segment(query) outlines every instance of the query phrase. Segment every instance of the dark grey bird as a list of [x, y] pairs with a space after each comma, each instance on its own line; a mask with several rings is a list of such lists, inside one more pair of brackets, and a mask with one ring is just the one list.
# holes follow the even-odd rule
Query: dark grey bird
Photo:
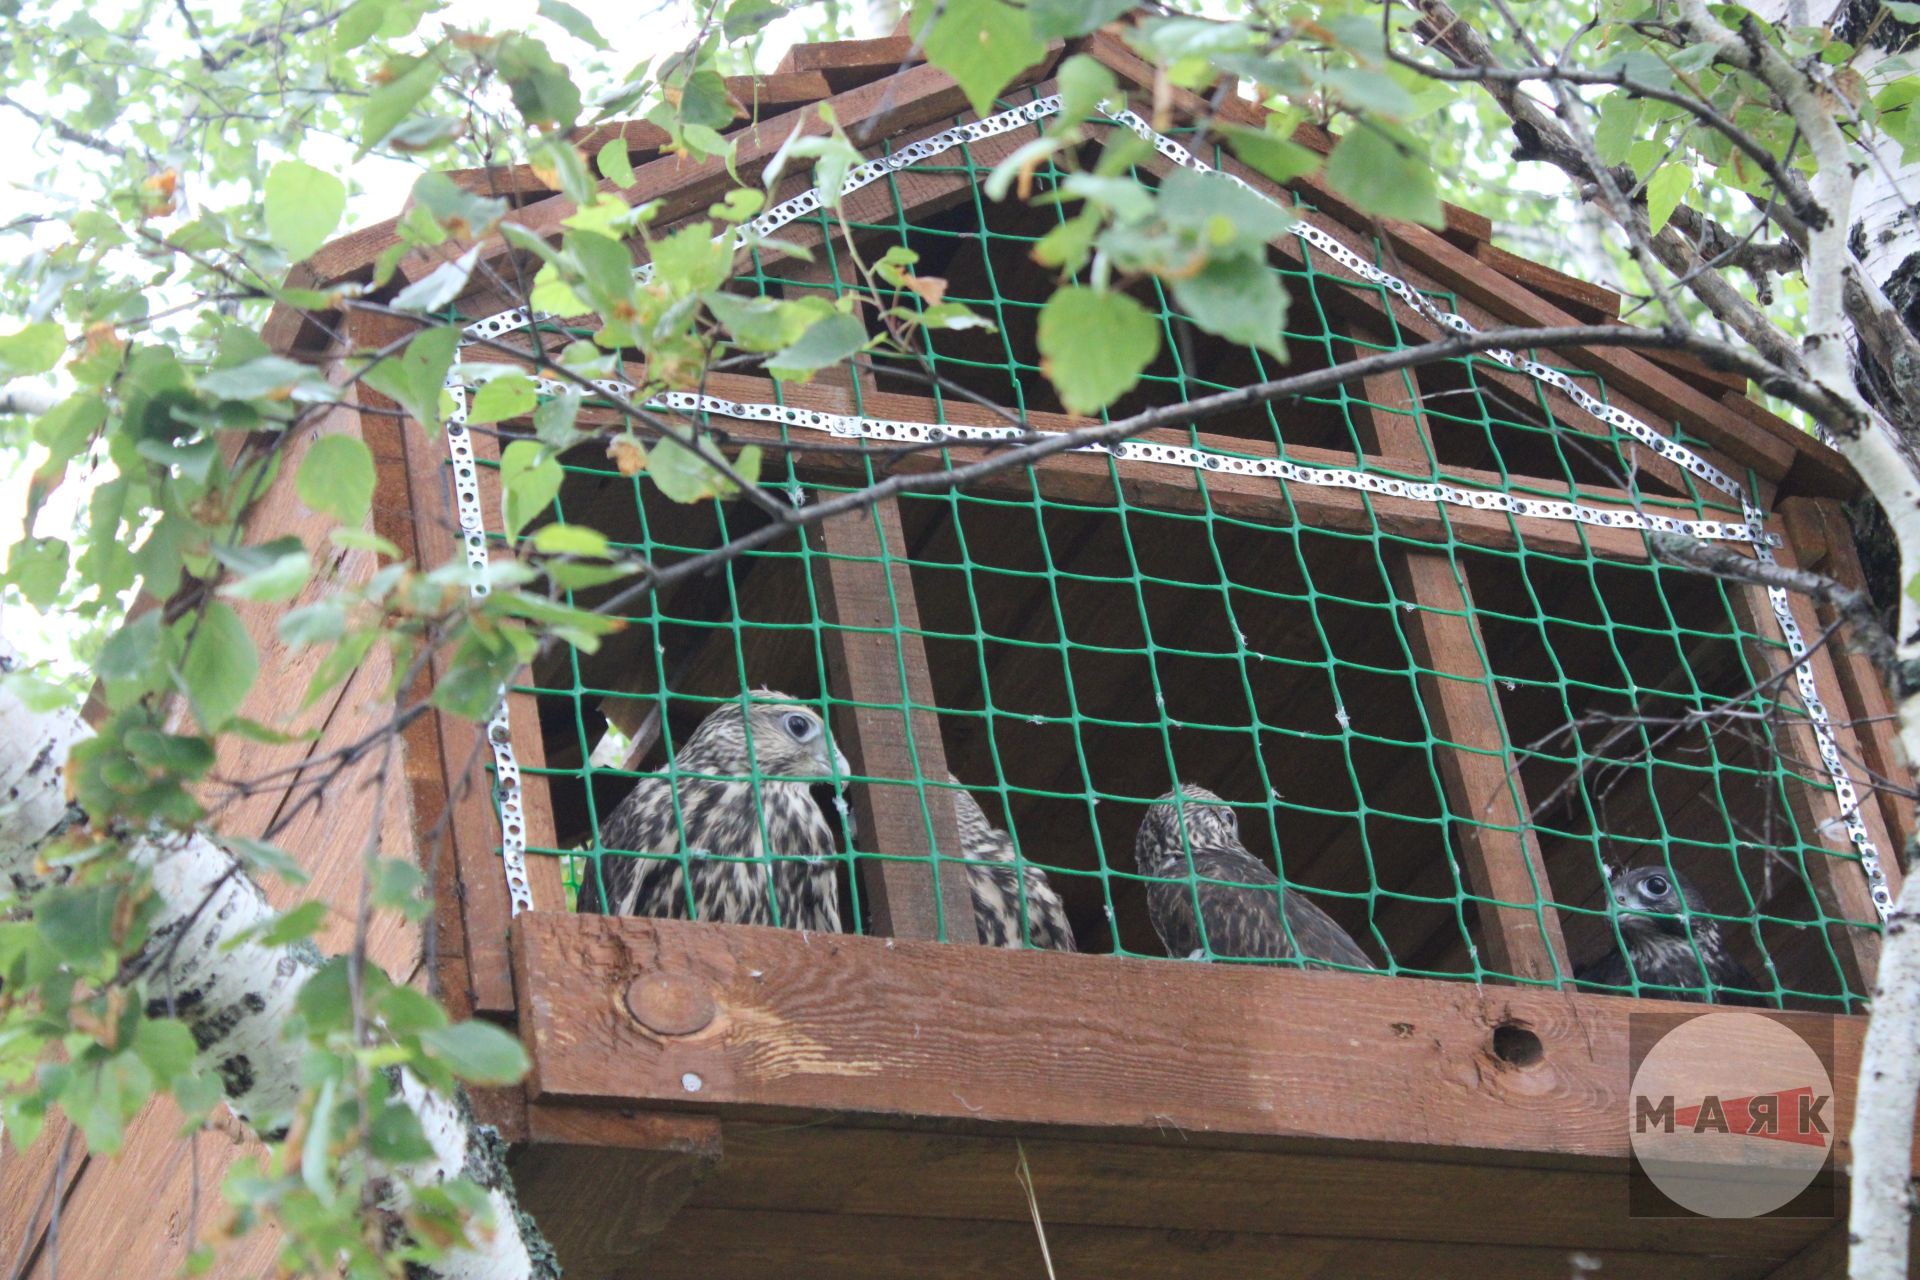
[[[1747, 993], [1762, 989], [1749, 970], [1728, 948], [1719, 923], [1696, 913], [1708, 909], [1699, 891], [1679, 875], [1663, 867], [1642, 867], [1625, 872], [1612, 885], [1613, 914], [1627, 948], [1625, 956], [1616, 949], [1576, 970], [1576, 981], [1630, 989], [1635, 981], [1660, 987], [1710, 988], [1712, 1003], [1766, 1007], [1766, 1001]], [[1703, 996], [1690, 991], [1644, 990], [1642, 996], [1703, 1003]]]
[[[1042, 869], [1030, 865], [1016, 866], [1017, 854], [1011, 835], [994, 827], [970, 793], [963, 789], [952, 792], [963, 855], [973, 862], [967, 867], [979, 941], [985, 945], [1017, 949], [1023, 946], [1072, 952], [1078, 950], [1064, 905]], [[1022, 930], [1022, 897], [1024, 892], [1026, 929]], [[950, 773], [947, 780], [957, 783]]]
[[[676, 754], [669, 769], [678, 779], [643, 779], [600, 828], [604, 848], [652, 854], [689, 850], [684, 874], [679, 860], [608, 855], [597, 859], [599, 873], [581, 888], [577, 907], [582, 912], [676, 918], [735, 924], [775, 924], [812, 931], [839, 932], [841, 925], [831, 829], [809, 789], [809, 784], [851, 772], [817, 713], [784, 694], [757, 689], [744, 713], [740, 703], [728, 703], [711, 712]], [[760, 777], [757, 808], [753, 784], [743, 779], [756, 770]], [[710, 779], [686, 774], [723, 775]]]
[[1136, 865], [1141, 875], [1151, 877], [1147, 890], [1150, 917], [1168, 953], [1175, 957], [1216, 956], [1282, 959], [1303, 957], [1310, 962], [1371, 969], [1374, 963], [1329, 915], [1298, 892], [1280, 889], [1275, 869], [1252, 856], [1244, 846], [1235, 812], [1209, 790], [1190, 784], [1166, 795], [1148, 809], [1135, 842]]

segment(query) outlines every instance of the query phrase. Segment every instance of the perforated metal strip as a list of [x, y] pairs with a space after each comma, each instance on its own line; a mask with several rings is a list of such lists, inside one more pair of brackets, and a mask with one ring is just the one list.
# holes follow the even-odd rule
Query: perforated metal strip
[[[526, 865], [526, 830], [520, 769], [513, 748], [506, 687], [502, 687], [495, 710], [484, 728], [496, 769], [496, 793], [502, 831], [501, 852], [513, 916], [534, 907]], [[451, 459], [457, 514], [471, 575], [470, 592], [476, 600], [490, 594], [490, 558], [471, 437], [466, 425], [468, 411], [467, 386], [455, 372], [445, 384], [454, 404], [446, 419], [445, 430]]]
[[[1557, 389], [1589, 416], [1622, 432], [1742, 505], [1746, 526], [1606, 510], [1338, 471], [1302, 467], [1279, 460], [1244, 459], [1134, 441], [1090, 448], [1124, 458], [1199, 469], [1271, 475], [1293, 483], [1322, 484], [1592, 524], [1687, 533], [1700, 538], [1748, 542], [1765, 563], [1776, 563], [1765, 515], [1733, 477], [1631, 415], [1594, 397], [1566, 374], [1509, 350], [1491, 349], [1481, 355]], [[1878, 850], [1862, 818], [1859, 793], [1842, 760], [1834, 730], [1805, 659], [1809, 651], [1782, 589], [1768, 588], [1772, 610], [1795, 663], [1796, 684], [1879, 915], [1884, 922], [1893, 905]], [[851, 169], [839, 187], [842, 197], [890, 174], [950, 150], [1056, 115], [1063, 105], [1057, 94], [941, 132]], [[900, 430], [936, 431], [942, 439], [998, 438], [966, 434], [1000, 429], [848, 418], [770, 405], [748, 405], [674, 393], [701, 404], [675, 405], [663, 397], [662, 406], [788, 423], [787, 413], [808, 420], [789, 423], [867, 439], [919, 439]], [[1329, 233], [1297, 216], [1290, 233], [1369, 283], [1384, 288], [1413, 311], [1460, 335], [1480, 332], [1461, 315], [1441, 309], [1405, 281], [1365, 260]], [[1214, 173], [1277, 205], [1265, 192], [1208, 164], [1130, 110], [1102, 105], [1106, 118], [1140, 136], [1170, 161], [1198, 172]], [[737, 244], [771, 233], [827, 204], [816, 187], [772, 207], [737, 230], [723, 233]], [[526, 328], [536, 317], [524, 306], [499, 313], [464, 327], [469, 343]], [[652, 264], [641, 264], [634, 273], [640, 281], [651, 279]], [[609, 383], [606, 389], [631, 392], [625, 384]], [[496, 722], [505, 730], [505, 701]], [[525, 882], [523, 855], [519, 860], [520, 884]], [[513, 793], [518, 817], [517, 766]]]

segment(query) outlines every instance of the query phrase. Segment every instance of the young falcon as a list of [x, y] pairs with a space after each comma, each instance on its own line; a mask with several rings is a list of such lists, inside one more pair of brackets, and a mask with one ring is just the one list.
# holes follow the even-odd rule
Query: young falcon
[[[984, 865], [980, 864], [1014, 864], [1017, 855], [1010, 835], [994, 827], [969, 792], [963, 789], [953, 792], [956, 818], [964, 857], [976, 861], [968, 870], [977, 931], [981, 944], [1018, 949], [1025, 942], [1035, 948], [1076, 951], [1076, 943], [1062, 901], [1040, 868], [1028, 865], [1017, 880], [1015, 865]], [[1024, 885], [1027, 929], [1023, 935], [1021, 916], [1022, 881]], [[950, 773], [947, 780], [957, 783]]]
[[[1641, 867], [1622, 874], [1612, 886], [1613, 909], [1627, 948], [1627, 958], [1615, 950], [1577, 970], [1576, 981], [1630, 989], [1634, 981], [1668, 987], [1708, 987], [1714, 1003], [1767, 1007], [1767, 1002], [1754, 995], [1722, 990], [1735, 987], [1752, 993], [1761, 986], [1728, 947], [1717, 922], [1692, 913], [1705, 909], [1704, 900], [1696, 888], [1664, 867]], [[1690, 991], [1639, 991], [1643, 997], [1702, 1003], [1702, 997]]]
[[[738, 702], [722, 705], [707, 717], [673, 758], [671, 769], [679, 779], [643, 779], [601, 827], [604, 848], [645, 853], [689, 852], [684, 873], [680, 861], [605, 855], [579, 893], [580, 912], [687, 918], [690, 888], [694, 920], [738, 924], [775, 924], [774, 904], [784, 927], [823, 932], [841, 931], [836, 871], [826, 859], [833, 851], [831, 830], [810, 792], [810, 782], [851, 772], [843, 755], [831, 745], [819, 715], [784, 694], [757, 689], [744, 713]], [[747, 775], [757, 769], [760, 776], [758, 810]], [[689, 774], [723, 775], [714, 779], [683, 776]]]
[[[1180, 812], [1176, 813], [1176, 793], [1170, 792], [1148, 809], [1136, 839], [1135, 853], [1138, 872], [1152, 878], [1147, 887], [1149, 914], [1168, 954], [1179, 958], [1201, 955], [1282, 959], [1303, 955], [1308, 961], [1370, 969], [1376, 967], [1348, 934], [1319, 907], [1297, 892], [1274, 890], [1280, 882], [1273, 868], [1252, 856], [1243, 845], [1235, 812], [1209, 790], [1190, 784], [1179, 788]], [[1181, 817], [1185, 823], [1186, 843], [1182, 842]]]

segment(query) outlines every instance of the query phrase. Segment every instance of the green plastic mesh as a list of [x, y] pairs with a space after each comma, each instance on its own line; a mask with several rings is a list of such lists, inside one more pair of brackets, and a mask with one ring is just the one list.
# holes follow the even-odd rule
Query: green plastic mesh
[[[1608, 869], [1663, 863], [1689, 877], [1770, 1002], [1843, 1009], [1863, 995], [1843, 958], [1850, 931], [1876, 925], [1832, 915], [1812, 888], [1823, 876], [1860, 874], [1845, 841], [1811, 828], [1825, 779], [1790, 730], [1805, 714], [1778, 678], [1789, 660], [1768, 612], [1742, 589], [1659, 565], [1574, 523], [1467, 531], [1462, 509], [1436, 506], [1419, 532], [1359, 494], [1346, 517], [1329, 518], [1325, 493], [1270, 482], [1262, 495], [1166, 467], [1152, 485], [1102, 457], [1098, 468], [1046, 466], [958, 492], [901, 497], [898, 540], [881, 556], [901, 671], [925, 653], [932, 703], [876, 707], [910, 729], [912, 711], [935, 715], [949, 766], [1067, 900], [1082, 951], [1160, 956], [1131, 849], [1144, 808], [1178, 781], [1204, 784], [1236, 806], [1249, 849], [1335, 918], [1389, 974], [1542, 983], [1495, 966], [1490, 907], [1520, 910], [1542, 940], [1558, 928], [1576, 964], [1620, 943], [1606, 890]], [[644, 601], [597, 656], [568, 651], [536, 667], [516, 736], [541, 735], [558, 843], [530, 853], [564, 859], [569, 897], [598, 860], [641, 856], [602, 844], [601, 825], [638, 776], [671, 777], [670, 752], [715, 705], [763, 684], [817, 705], [844, 741], [855, 709], [836, 679], [826, 544], [815, 530]], [[1209, 421], [1188, 440], [1213, 449], [1549, 498], [1603, 503], [1631, 482], [1645, 511], [1739, 522], [1739, 506], [1590, 421], [1559, 418], [1544, 390], [1480, 359], [1458, 359], [1372, 385], [1378, 404], [1358, 384]], [[944, 423], [952, 407], [979, 398], [1024, 414], [1061, 411], [1036, 361], [1035, 316], [1055, 282], [1029, 258], [1034, 242], [1065, 215], [1057, 206], [991, 202], [983, 190], [991, 163], [966, 146], [889, 178], [893, 216], [850, 226], [865, 261], [902, 244], [995, 328], [926, 333], [923, 367], [896, 361], [848, 390], [861, 413]], [[677, 506], [591, 448], [571, 451], [553, 519], [589, 523], [664, 566], [757, 527], [764, 518], [744, 503]], [[1287, 370], [1310, 369], [1419, 340], [1394, 324], [1386, 296], [1295, 242], [1272, 261], [1290, 299]], [[1150, 279], [1132, 291], [1163, 323], [1163, 354], [1110, 418], [1277, 375], [1274, 358], [1209, 337], [1182, 320], [1164, 286]], [[893, 453], [794, 429], [768, 458], [766, 484], [813, 503], [884, 477]], [[825, 212], [807, 225], [825, 237], [809, 280], [794, 259], [753, 256], [733, 287], [777, 297], [857, 288], [857, 273]], [[1510, 857], [1526, 838], [1547, 872], [1521, 900], [1486, 899], [1467, 870], [1476, 845]], [[909, 857], [842, 832], [839, 859], [852, 927], [868, 930], [876, 867]], [[852, 780], [879, 804], [948, 786], [907, 759]], [[1475, 658], [1437, 673], [1422, 663], [1426, 637], [1466, 622]], [[1377, 442], [1417, 396], [1428, 432], [1417, 453], [1383, 457]], [[1502, 796], [1467, 796], [1458, 776], [1476, 757], [1503, 770]], [[1421, 557], [1452, 590], [1416, 599], [1407, 566]], [[1440, 712], [1442, 689], [1480, 708], [1451, 736]], [[951, 848], [931, 858], [936, 878], [965, 874]], [[632, 732], [650, 744], [632, 770], [620, 768]], [[971, 937], [972, 921], [941, 919], [941, 937]], [[1043, 165], [1035, 191], [1051, 191], [1064, 174]], [[1600, 379], [1567, 370], [1604, 400]], [[767, 380], [762, 399], [792, 394]]]

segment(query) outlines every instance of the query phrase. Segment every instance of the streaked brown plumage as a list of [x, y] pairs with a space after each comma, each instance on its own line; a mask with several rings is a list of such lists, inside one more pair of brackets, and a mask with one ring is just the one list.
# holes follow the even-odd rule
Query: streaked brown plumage
[[[1718, 922], [1696, 913], [1711, 909], [1695, 886], [1666, 867], [1641, 867], [1623, 873], [1611, 887], [1612, 908], [1627, 948], [1626, 958], [1616, 949], [1577, 969], [1576, 981], [1629, 990], [1617, 993], [1685, 1002], [1702, 1002], [1702, 996], [1686, 990], [1666, 991], [1657, 988], [1707, 988], [1713, 1003], [1765, 1007], [1768, 1002], [1754, 994], [1762, 986], [1726, 944]], [[1632, 991], [1636, 981], [1652, 988]]]
[[1174, 957], [1217, 956], [1281, 959], [1303, 956], [1310, 962], [1372, 969], [1372, 961], [1331, 917], [1297, 891], [1281, 890], [1275, 869], [1250, 854], [1243, 845], [1235, 812], [1213, 793], [1191, 783], [1165, 795], [1148, 810], [1135, 842], [1136, 865], [1142, 876], [1153, 877], [1146, 886], [1150, 917], [1168, 953]]
[[[1042, 869], [1030, 865], [1016, 866], [1018, 856], [1011, 836], [993, 826], [969, 792], [963, 789], [952, 792], [964, 857], [995, 865], [970, 864], [968, 871], [978, 937], [982, 944], [1018, 949], [1024, 944], [1036, 948], [1074, 951], [1078, 949], [1062, 902]], [[1024, 892], [1026, 929], [1022, 931], [1022, 896]], [[957, 783], [950, 773], [947, 780]]]
[[[724, 704], [709, 715], [673, 758], [670, 769], [679, 779], [643, 779], [601, 826], [601, 844], [607, 849], [653, 854], [690, 850], [685, 874], [678, 861], [608, 854], [598, 859], [599, 877], [582, 886], [577, 907], [583, 912], [690, 918], [709, 922], [768, 924], [825, 932], [841, 931], [837, 883], [831, 830], [809, 790], [810, 783], [850, 772], [844, 758], [830, 743], [818, 714], [784, 694], [758, 689], [745, 716], [739, 703]], [[757, 810], [752, 783], [742, 779], [757, 769], [761, 777]], [[689, 777], [685, 774], [722, 775], [717, 778]]]

